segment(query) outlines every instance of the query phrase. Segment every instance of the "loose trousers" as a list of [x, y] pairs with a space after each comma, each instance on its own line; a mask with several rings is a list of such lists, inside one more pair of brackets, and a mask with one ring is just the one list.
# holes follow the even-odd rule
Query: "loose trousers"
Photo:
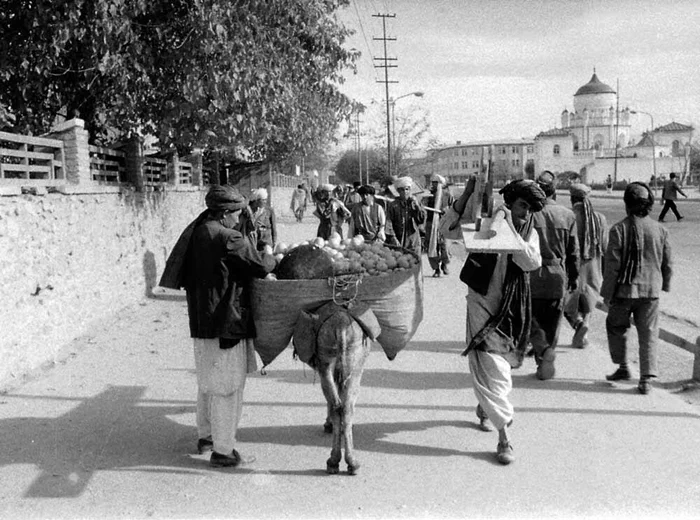
[[659, 334], [658, 316], [659, 312], [659, 298], [620, 299], [615, 297], [610, 303], [606, 323], [606, 327], [609, 349], [613, 363], [618, 364], [627, 364], [627, 346], [628, 332], [631, 326], [630, 316], [633, 316], [638, 336], [640, 372], [640, 377], [657, 377], [657, 350]]
[[194, 338], [194, 346], [195, 366], [198, 386], [197, 405], [197, 425], [199, 438], [211, 437], [214, 445], [213, 450], [221, 454], [230, 454], [235, 447], [237, 430], [242, 411], [244, 389], [249, 366], [250, 340], [242, 340], [234, 347], [227, 349], [220, 349], [218, 338], [208, 339]]
[[514, 413], [514, 409], [508, 398], [512, 388], [511, 365], [505, 358], [499, 355], [477, 350], [471, 350], [468, 355], [469, 365], [473, 383], [474, 392], [481, 407], [489, 419], [499, 431], [512, 421]]

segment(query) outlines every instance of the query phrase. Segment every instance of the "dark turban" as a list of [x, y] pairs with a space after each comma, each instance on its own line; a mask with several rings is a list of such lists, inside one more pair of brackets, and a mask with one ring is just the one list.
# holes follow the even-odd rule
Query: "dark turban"
[[546, 196], [552, 196], [555, 192], [555, 186], [554, 184], [555, 178], [551, 171], [545, 170], [539, 175], [537, 179], [537, 183], [542, 189]]
[[226, 185], [212, 185], [205, 198], [206, 207], [213, 211], [233, 211], [243, 209], [247, 204], [245, 197], [233, 187]]
[[534, 181], [526, 179], [512, 181], [502, 188], [499, 193], [503, 196], [504, 201], [509, 208], [519, 197], [527, 202], [534, 213], [542, 210], [546, 199], [546, 195], [540, 186]]
[[623, 198], [624, 202], [630, 213], [642, 216], [647, 216], [652, 207], [654, 202], [653, 193], [647, 184], [642, 182], [632, 182], [626, 186]]
[[358, 194], [363, 195], [375, 195], [375, 190], [373, 186], [369, 185], [362, 185], [357, 191]]

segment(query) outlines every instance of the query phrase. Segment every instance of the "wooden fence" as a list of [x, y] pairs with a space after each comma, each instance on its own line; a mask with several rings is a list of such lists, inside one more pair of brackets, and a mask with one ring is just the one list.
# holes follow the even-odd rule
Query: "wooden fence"
[[90, 168], [92, 180], [102, 183], [111, 184], [117, 184], [126, 180], [125, 175], [125, 156], [124, 152], [108, 148], [90, 145], [89, 147], [90, 155]]
[[4, 184], [11, 184], [24, 185], [39, 184], [44, 186], [61, 184], [65, 183], [64, 153], [63, 142], [59, 140], [0, 132], [0, 178]]

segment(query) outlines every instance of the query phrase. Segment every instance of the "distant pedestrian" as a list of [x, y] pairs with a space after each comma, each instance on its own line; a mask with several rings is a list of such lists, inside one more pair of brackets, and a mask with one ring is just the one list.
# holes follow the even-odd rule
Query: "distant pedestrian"
[[505, 208], [501, 209], [517, 231], [516, 239], [522, 245], [522, 251], [511, 254], [486, 254], [472, 253], [468, 256], [460, 276], [461, 280], [468, 285], [467, 301], [466, 338], [467, 348], [463, 354], [468, 356], [473, 389], [478, 401], [476, 413], [482, 430], [489, 431], [494, 427], [498, 430], [497, 460], [503, 464], [510, 464], [514, 459], [513, 449], [507, 431], [513, 420], [514, 410], [508, 396], [512, 388], [511, 368], [518, 368], [522, 363], [527, 345], [530, 327], [531, 305], [529, 290], [529, 273], [541, 265], [538, 236], [533, 225], [532, 213], [540, 211], [544, 207], [545, 195], [533, 180], [516, 180], [506, 185], [500, 192], [503, 196]]
[[290, 207], [294, 215], [297, 222], [302, 222], [307, 206], [309, 200], [307, 192], [305, 189], [303, 184], [299, 184], [292, 194], [292, 198], [291, 202]]
[[547, 197], [543, 210], [533, 215], [534, 226], [539, 237], [542, 266], [531, 274], [530, 278], [532, 301], [532, 328], [530, 339], [534, 350], [537, 366], [536, 377], [542, 380], [552, 379], [555, 374], [555, 360], [561, 321], [564, 309], [563, 305], [566, 292], [576, 290], [578, 282], [579, 251], [576, 221], [573, 211], [557, 203], [553, 173], [545, 171], [537, 178], [537, 183]]
[[613, 183], [612, 177], [609, 175], [608, 174], [605, 184], [607, 193], [612, 193]]
[[620, 367], [606, 378], [611, 381], [629, 380], [631, 376], [627, 360], [628, 332], [631, 326], [630, 317], [634, 318], [639, 344], [640, 379], [638, 387], [639, 393], [646, 394], [651, 390], [650, 379], [657, 376], [657, 359], [659, 300], [661, 291], [669, 292], [672, 273], [671, 248], [667, 230], [648, 216], [654, 201], [653, 194], [649, 186], [641, 182], [633, 182], [627, 186], [624, 196], [627, 217], [613, 226], [609, 234], [609, 240], [604, 259], [604, 272], [601, 294], [609, 309], [606, 321], [606, 328], [610, 353], [613, 362]]
[[[431, 182], [430, 195], [421, 201], [424, 208], [427, 207], [442, 212], [431, 211], [427, 211], [425, 226], [426, 233], [425, 238], [425, 248], [428, 254], [428, 260], [432, 269], [434, 270], [433, 277], [440, 277], [441, 274], [448, 275], [449, 271], [448, 266], [450, 262], [450, 255], [443, 234], [439, 232], [439, 222], [442, 216], [453, 204], [455, 200], [447, 188], [447, 184], [446, 180], [443, 176], [435, 174], [431, 178]], [[441, 198], [439, 207], [435, 209], [435, 200], [439, 185], [440, 186]], [[433, 227], [435, 228], [436, 238], [433, 251], [429, 248], [432, 238]], [[437, 221], [434, 226], [433, 221]]]
[[674, 213], [678, 222], [684, 218], [678, 211], [675, 202], [679, 193], [684, 197], [687, 198], [687, 196], [679, 186], [675, 179], [677, 175], [673, 172], [669, 174], [669, 179], [664, 182], [662, 194], [662, 198], [664, 201], [664, 205], [659, 216], [659, 222], [663, 222], [666, 215], [669, 209]]
[[413, 251], [420, 257], [421, 253], [421, 240], [419, 227], [426, 221], [426, 211], [422, 206], [411, 194], [413, 183], [411, 177], [399, 177], [394, 184], [399, 196], [389, 204], [387, 210], [387, 243], [400, 246]]
[[197, 447], [200, 453], [211, 451], [210, 464], [215, 467], [234, 467], [256, 460], [251, 456], [245, 457], [236, 450], [236, 437], [243, 404], [243, 393], [247, 374], [257, 369], [253, 343], [254, 331], [248, 291], [249, 282], [254, 278], [264, 278], [275, 268], [276, 262], [273, 256], [259, 253], [236, 228], [242, 211], [246, 206], [246, 199], [233, 187], [216, 185], [211, 187], [205, 198], [207, 210], [185, 229], [167, 261], [161, 281], [162, 286], [178, 289], [184, 287], [186, 291], [190, 333], [194, 344], [195, 368], [198, 388], [196, 421], [199, 439]]
[[570, 198], [576, 221], [580, 258], [579, 276], [577, 289], [571, 292], [567, 298], [573, 302], [571, 306], [565, 305], [564, 316], [575, 331], [572, 341], [572, 348], [585, 348], [588, 343], [587, 333], [589, 329], [590, 315], [594, 309], [597, 302], [602, 281], [602, 260], [607, 246], [608, 236], [608, 229], [606, 217], [600, 212], [594, 210], [589, 197], [590, 187], [582, 183], [576, 183], [570, 186]]
[[339, 234], [342, 239], [343, 235], [342, 225], [350, 218], [351, 214], [342, 201], [331, 195], [335, 192], [335, 186], [331, 184], [323, 184], [318, 187], [316, 194], [316, 209], [313, 214], [320, 220], [316, 236], [328, 240], [334, 232]]
[[344, 199], [343, 201], [348, 210], [351, 211], [354, 206], [362, 201], [361, 197], [358, 191], [362, 185], [360, 182], [355, 181], [352, 188], [344, 195]]
[[252, 191], [249, 205], [242, 213], [239, 228], [244, 235], [250, 238], [255, 248], [259, 251], [263, 251], [266, 245], [273, 249], [277, 241], [277, 231], [276, 216], [274, 210], [267, 204], [268, 198], [268, 191], [264, 188], [259, 188]]

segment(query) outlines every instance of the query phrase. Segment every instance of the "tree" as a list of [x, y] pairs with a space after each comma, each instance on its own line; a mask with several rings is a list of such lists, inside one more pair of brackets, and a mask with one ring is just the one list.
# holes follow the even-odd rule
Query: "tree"
[[[370, 183], [380, 183], [386, 175], [386, 161], [385, 152], [381, 150], [371, 149], [364, 149], [359, 158], [357, 151], [345, 151], [335, 165], [334, 170], [336, 177], [347, 184], [351, 184], [357, 181], [361, 181], [365, 185], [367, 177], [367, 168], [369, 164], [369, 177]], [[359, 179], [360, 158], [362, 162], [362, 180]]]
[[80, 116], [96, 139], [138, 131], [156, 135], [164, 145], [172, 144], [186, 150], [199, 145], [235, 156], [245, 152], [252, 158], [272, 158], [307, 152], [332, 135], [336, 125], [350, 112], [350, 101], [337, 90], [344, 70], [353, 68], [358, 53], [342, 47], [350, 32], [336, 19], [335, 12], [350, 0], [249, 0], [243, 3], [220, 0], [50, 0], [21, 0], [5, 4], [0, 13], [0, 103], [6, 103], [17, 116], [17, 130], [43, 134], [58, 117]]

